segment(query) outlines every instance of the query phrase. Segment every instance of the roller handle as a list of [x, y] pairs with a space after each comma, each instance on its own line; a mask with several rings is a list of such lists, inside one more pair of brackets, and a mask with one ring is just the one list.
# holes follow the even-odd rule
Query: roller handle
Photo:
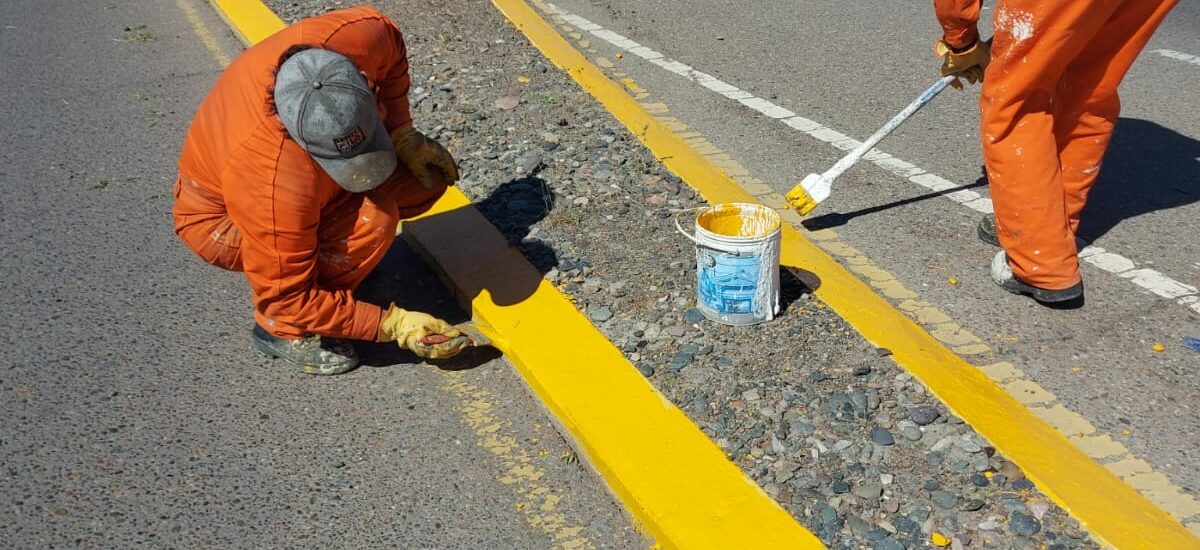
[[877, 144], [914, 113], [922, 108], [957, 77], [952, 75], [941, 78], [926, 90], [915, 100], [896, 115], [877, 131], [820, 176], [825, 180], [831, 182], [852, 166]]

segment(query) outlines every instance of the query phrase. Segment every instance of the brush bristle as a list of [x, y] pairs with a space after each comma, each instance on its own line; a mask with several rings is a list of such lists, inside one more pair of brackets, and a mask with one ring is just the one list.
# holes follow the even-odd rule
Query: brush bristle
[[796, 185], [787, 193], [786, 198], [789, 205], [801, 215], [806, 215], [816, 208], [817, 204], [804, 188], [802, 185]]

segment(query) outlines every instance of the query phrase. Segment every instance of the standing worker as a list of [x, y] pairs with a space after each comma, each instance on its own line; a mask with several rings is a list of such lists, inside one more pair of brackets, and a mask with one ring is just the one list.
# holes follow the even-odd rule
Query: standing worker
[[392, 341], [424, 358], [447, 358], [460, 352], [469, 342], [452, 326], [427, 314], [357, 301], [352, 292], [381, 260], [393, 241], [398, 222], [426, 211], [459, 176], [452, 156], [441, 145], [414, 130], [407, 97], [410, 85], [404, 40], [396, 25], [371, 7], [336, 11], [297, 22], [245, 51], [225, 70], [198, 109], [183, 146], [173, 208], [176, 232], [189, 248], [210, 264], [245, 274], [250, 287], [256, 323], [251, 335], [255, 349], [315, 374], [340, 374], [358, 366], [357, 353], [347, 340]]
[[957, 74], [972, 83], [983, 80], [980, 102], [983, 153], [995, 214], [982, 219], [977, 232], [984, 241], [1003, 247], [990, 266], [993, 280], [1007, 292], [1028, 295], [1043, 303], [1073, 302], [1083, 297], [1075, 235], [1088, 192], [1096, 179], [1120, 109], [1117, 88], [1130, 66], [1177, 0], [998, 0], [993, 18], [994, 37], [991, 43], [981, 41], [976, 27], [981, 7], [981, 0], [934, 0], [935, 12], [944, 32], [934, 51], [943, 60], [942, 75]]

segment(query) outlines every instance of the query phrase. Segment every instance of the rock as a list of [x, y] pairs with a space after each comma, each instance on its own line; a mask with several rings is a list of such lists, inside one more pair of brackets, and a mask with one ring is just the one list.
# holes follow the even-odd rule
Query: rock
[[1007, 480], [1014, 481], [1021, 479], [1024, 479], [1025, 475], [1015, 464], [1009, 461], [1004, 461], [999, 469], [999, 473], [1003, 474]]
[[883, 500], [882, 508], [888, 513], [893, 514], [898, 512], [899, 508], [899, 501], [891, 499]]
[[889, 537], [888, 537], [876, 542], [871, 546], [872, 550], [907, 550], [907, 545], [899, 540]]
[[1037, 533], [1041, 530], [1041, 525], [1039, 521], [1031, 515], [1020, 512], [1013, 512], [1009, 517], [1009, 530], [1016, 535], [1026, 537], [1030, 537]]
[[754, 402], [760, 400], [760, 396], [759, 392], [757, 388], [752, 388], [747, 390], [742, 393], [742, 397], [744, 401], [750, 402]]
[[668, 370], [673, 373], [681, 371], [684, 368], [693, 363], [694, 359], [693, 355], [680, 352], [672, 356], [667, 366]]
[[859, 417], [865, 417], [865, 413], [868, 409], [869, 401], [868, 397], [864, 392], [858, 391], [853, 391], [847, 394], [847, 395], [851, 403]]
[[588, 317], [592, 320], [598, 322], [603, 322], [607, 321], [613, 317], [613, 313], [609, 307], [605, 306], [588, 307]]
[[519, 99], [513, 96], [502, 96], [494, 101], [494, 106], [499, 109], [504, 110], [510, 110], [518, 106], [520, 102]]
[[973, 485], [980, 487], [984, 487], [988, 486], [990, 482], [986, 476], [982, 474], [977, 473], [972, 475], [970, 479]]
[[857, 366], [853, 370], [853, 374], [857, 376], [864, 376], [870, 374], [872, 371], [872, 367], [868, 364], [862, 364]]
[[640, 363], [636, 365], [638, 370], [644, 376], [648, 378], [652, 376], [655, 372], [654, 367], [649, 364], [645, 363]]
[[970, 499], [963, 502], [960, 508], [964, 511], [977, 511], [981, 509], [985, 506], [985, 501], [978, 499]]
[[1027, 507], [1032, 515], [1038, 520], [1041, 521], [1050, 508], [1050, 504], [1048, 502], [1041, 500], [1032, 500], [1027, 503]]
[[1011, 486], [1017, 490], [1031, 490], [1034, 488], [1034, 484], [1027, 479], [1022, 478], [1012, 482]]
[[830, 489], [833, 494], [844, 494], [849, 492], [851, 488], [849, 483], [843, 480], [839, 480], [831, 483]]
[[853, 492], [857, 496], [866, 500], [871, 501], [877, 500], [882, 495], [883, 489], [882, 484], [875, 482], [867, 482], [855, 488]]
[[536, 150], [529, 152], [523, 160], [519, 168], [519, 174], [532, 174], [537, 171], [537, 169], [541, 167], [543, 162], [543, 158], [540, 151]]
[[856, 418], [855, 408], [850, 398], [846, 394], [838, 393], [831, 396], [826, 403], [826, 407], [837, 420], [846, 421], [852, 421]]
[[978, 524], [978, 528], [982, 531], [997, 531], [1003, 528], [1002, 518], [999, 516], [990, 516]]
[[924, 482], [923, 487], [926, 491], [934, 491], [940, 489], [941, 487], [940, 483], [935, 480], [931, 479]]
[[901, 428], [901, 436], [910, 441], [919, 441], [922, 437], [923, 433], [917, 425], [907, 424]]
[[846, 523], [854, 536], [865, 539], [872, 528], [870, 524], [857, 515], [849, 515], [846, 519]]
[[936, 490], [931, 493], [931, 501], [940, 508], [947, 510], [953, 509], [958, 505], [959, 499], [958, 495], [944, 490]]
[[910, 410], [909, 414], [912, 421], [918, 425], [922, 426], [932, 424], [940, 415], [937, 409], [931, 406], [918, 406]]
[[885, 474], [880, 474], [879, 479], [881, 484], [886, 486], [891, 484], [894, 480], [893, 474], [883, 473]]
[[907, 517], [899, 517], [894, 520], [895, 527], [901, 532], [909, 534], [913, 534], [919, 531], [920, 527], [919, 523]]
[[894, 445], [895, 441], [891, 433], [880, 427], [874, 427], [871, 432], [871, 437], [872, 441], [879, 445], [886, 446]]
[[690, 324], [698, 324], [702, 322], [705, 318], [703, 314], [697, 308], [692, 308], [685, 311], [683, 318], [684, 322]]

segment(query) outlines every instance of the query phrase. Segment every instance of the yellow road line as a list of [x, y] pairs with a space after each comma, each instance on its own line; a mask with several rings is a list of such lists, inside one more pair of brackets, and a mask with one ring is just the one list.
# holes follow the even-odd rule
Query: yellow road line
[[[790, 226], [783, 227], [782, 263], [816, 273], [822, 282], [815, 293], [875, 345], [892, 350], [894, 359], [922, 382], [955, 413], [995, 445], [1000, 452], [1020, 466], [1043, 491], [1087, 526], [1100, 541], [1119, 548], [1200, 548], [1200, 541], [1180, 524], [1094, 460], [1014, 398], [871, 290], [868, 286]], [[581, 87], [588, 91], [671, 169], [712, 203], [757, 202], [737, 182], [697, 151], [633, 99], [574, 48], [522, 0], [492, 0], [552, 63], [569, 73]]]
[[[935, 338], [960, 356], [967, 356], [993, 380], [1053, 427], [1073, 441], [1090, 457], [1098, 460], [1141, 494], [1176, 519], [1182, 521], [1193, 534], [1200, 536], [1200, 501], [1181, 488], [1168, 482], [1164, 475], [1144, 475], [1154, 472], [1151, 467], [1118, 442], [1101, 434], [1082, 416], [1058, 402], [1054, 395], [1031, 380], [1023, 379], [1024, 373], [1007, 363], [989, 364], [996, 357], [991, 347], [978, 337], [952, 321], [948, 315], [931, 304], [917, 300], [918, 294], [906, 288], [890, 273], [874, 264], [871, 259], [841, 241], [832, 229], [808, 232], [808, 237], [826, 252], [835, 256], [846, 266], [912, 318]], [[749, 170], [680, 120], [670, 116], [668, 105], [642, 102], [642, 106], [695, 149], [739, 183], [741, 187], [766, 205], [783, 209], [780, 216], [793, 225], [800, 225], [801, 218], [786, 205], [786, 199], [769, 185], [751, 176]], [[592, 60], [629, 88], [632, 81], [605, 57], [594, 56]], [[631, 90], [638, 101], [648, 100], [650, 93], [640, 88]], [[542, 7], [549, 17], [564, 24], [564, 29], [574, 29], [553, 12]], [[577, 40], [593, 56], [597, 51], [585, 40]], [[1145, 471], [1130, 471], [1124, 465], [1136, 464]], [[1081, 372], [1083, 367], [1074, 367], [1072, 372]], [[1127, 437], [1131, 434], [1124, 430], [1120, 436]]]
[[[544, 279], [472, 205], [460, 191], [452, 187], [434, 209], [418, 220], [405, 223], [404, 235], [425, 255], [434, 259], [441, 274], [476, 316], [494, 327], [507, 340], [506, 355], [625, 505], [659, 543], [667, 548], [823, 548], [822, 544], [736, 467], [682, 412], [654, 389], [611, 343], [576, 310], [569, 300]], [[257, 0], [212, 0], [230, 24], [249, 44], [282, 27], [281, 21]], [[513, 291], [520, 291], [520, 300], [510, 300]]]
[[223, 68], [228, 66], [231, 61], [229, 56], [221, 47], [213, 35], [209, 30], [200, 17], [198, 13], [188, 0], [176, 0], [176, 4], [184, 13], [197, 36], [219, 64]]

